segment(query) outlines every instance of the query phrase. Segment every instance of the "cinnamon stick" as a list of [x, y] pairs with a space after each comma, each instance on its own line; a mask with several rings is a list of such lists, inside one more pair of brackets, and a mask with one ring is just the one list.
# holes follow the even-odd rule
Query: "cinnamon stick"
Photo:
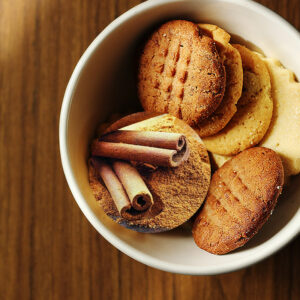
[[94, 167], [96, 171], [98, 176], [100, 176], [108, 190], [116, 206], [119, 213], [122, 217], [125, 216], [125, 212], [131, 208], [130, 200], [129, 199], [122, 185], [117, 176], [113, 171], [110, 165], [105, 162], [104, 160], [97, 158], [98, 159], [92, 158], [91, 163]]
[[97, 140], [95, 140], [92, 145], [92, 155], [125, 160], [149, 163], [154, 165], [170, 167], [176, 167], [188, 158], [189, 152], [188, 148], [186, 147], [179, 151], [160, 148], [151, 147], [136, 145], [117, 143], [104, 142]]
[[133, 208], [139, 211], [144, 211], [150, 208], [153, 203], [153, 199], [151, 194], [149, 190], [138, 171], [129, 163], [124, 161], [119, 160], [115, 160], [111, 163], [114, 170], [122, 184], [128, 196], [130, 201]]
[[170, 167], [176, 167], [189, 158], [189, 151], [185, 136], [178, 134], [160, 132], [124, 131], [120, 130], [109, 134], [105, 135], [99, 139], [94, 140], [92, 147], [92, 155], [133, 161], [147, 163], [154, 165]]
[[[128, 220], [136, 220], [142, 218], [153, 203], [152, 195], [147, 188], [143, 187], [142, 183], [144, 183], [138, 172], [131, 166], [128, 163], [119, 161], [113, 162], [114, 168], [117, 170], [118, 176], [114, 171], [110, 164], [108, 164], [105, 160], [98, 158], [91, 158], [90, 162], [93, 166], [98, 176], [102, 179], [114, 202], [121, 217]], [[129, 196], [136, 202], [135, 207], [139, 209], [135, 209], [131, 203]], [[126, 185], [123, 187], [120, 177]], [[137, 182], [137, 189], [135, 186], [135, 182]]]
[[122, 142], [122, 143], [138, 145], [169, 149], [171, 149], [179, 151], [184, 147], [186, 143], [186, 139], [184, 135], [179, 133], [172, 133], [152, 131], [146, 131], [124, 130], [118, 130], [104, 135], [99, 139], [102, 141], [117, 143]]

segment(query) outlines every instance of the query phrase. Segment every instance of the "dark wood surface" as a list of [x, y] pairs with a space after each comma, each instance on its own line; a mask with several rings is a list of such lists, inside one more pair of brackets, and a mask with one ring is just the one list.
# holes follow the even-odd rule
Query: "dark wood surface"
[[[102, 29], [119, 15], [140, 2], [139, 0], [26, 0], [0, 0], [0, 178], [0, 299], [281, 299], [300, 299], [299, 264], [300, 242], [299, 238], [271, 257], [249, 268], [223, 275], [213, 276], [190, 276], [173, 274], [153, 269], [135, 261], [118, 251], [99, 235], [88, 222], [73, 199], [65, 180], [60, 161], [58, 142], [58, 126], [60, 107], [67, 82], [78, 59], [89, 44]], [[262, 0], [261, 2], [281, 15], [300, 30], [300, 0]]]

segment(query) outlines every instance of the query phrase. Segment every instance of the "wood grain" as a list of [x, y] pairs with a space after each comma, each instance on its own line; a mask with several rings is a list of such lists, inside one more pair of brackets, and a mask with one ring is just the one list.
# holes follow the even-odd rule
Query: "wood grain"
[[[300, 299], [299, 266], [300, 243], [298, 238], [275, 255], [258, 264], [243, 270], [219, 276], [193, 276], [177, 275], [156, 270], [135, 261], [118, 251], [107, 242], [92, 228], [75, 203], [66, 183], [61, 167], [58, 144], [58, 125], [60, 108], [65, 87], [73, 69], [82, 53], [98, 33], [108, 24], [119, 15], [140, 2], [139, 0], [46, 0], [42, 1], [0, 0], [0, 206], [0, 299], [273, 299]], [[296, 0], [262, 0], [260, 2], [283, 16], [299, 30], [300, 26], [300, 2]]]

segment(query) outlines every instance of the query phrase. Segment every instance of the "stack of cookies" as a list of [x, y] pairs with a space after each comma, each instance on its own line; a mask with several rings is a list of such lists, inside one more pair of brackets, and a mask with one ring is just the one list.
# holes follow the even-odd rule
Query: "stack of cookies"
[[202, 139], [207, 149], [210, 153], [215, 167], [219, 167], [228, 159], [246, 149], [259, 145], [272, 149], [282, 156], [285, 172], [285, 179], [300, 172], [300, 84], [296, 81], [292, 72], [283, 68], [277, 60], [265, 57], [239, 44], [230, 44], [230, 34], [215, 25], [207, 24], [196, 24], [183, 20], [174, 20], [164, 24], [152, 34], [145, 46], [140, 60], [138, 92], [141, 103], [145, 110], [171, 114], [181, 119], [194, 128]]
[[[224, 254], [242, 246], [257, 233], [270, 216], [284, 185], [290, 176], [300, 173], [300, 85], [296, 80], [292, 72], [287, 70], [275, 59], [266, 58], [242, 45], [230, 43], [230, 34], [216, 25], [206, 24], [197, 24], [183, 20], [174, 20], [161, 25], [147, 40], [140, 57], [138, 75], [138, 95], [145, 112], [130, 115], [105, 128], [105, 133], [120, 130], [128, 130], [174, 132], [184, 134], [191, 152], [187, 161], [175, 168], [156, 167], [132, 163], [138, 170], [153, 196], [154, 209], [146, 213], [143, 218], [127, 220], [120, 215], [105, 186], [99, 178], [93, 164], [89, 168], [89, 179], [93, 192], [106, 214], [125, 227], [142, 232], [161, 232], [177, 227], [185, 222], [197, 212], [193, 227], [194, 240], [200, 248], [214, 254]], [[211, 178], [211, 165], [214, 172]]]
[[285, 179], [300, 172], [300, 85], [295, 79], [291, 72], [283, 68], [278, 61], [266, 58], [242, 45], [230, 43], [230, 35], [224, 30], [215, 25], [207, 24], [197, 24], [183, 20], [174, 20], [164, 24], [153, 33], [145, 45], [140, 61], [138, 83], [138, 94], [144, 110], [162, 113], [168, 113], [182, 119], [194, 129], [202, 139], [210, 154], [213, 167], [218, 170], [213, 174], [206, 200], [196, 219], [193, 229], [194, 240], [199, 247], [215, 254], [223, 254], [243, 245], [251, 238], [266, 221], [274, 207], [283, 185], [285, 173]]

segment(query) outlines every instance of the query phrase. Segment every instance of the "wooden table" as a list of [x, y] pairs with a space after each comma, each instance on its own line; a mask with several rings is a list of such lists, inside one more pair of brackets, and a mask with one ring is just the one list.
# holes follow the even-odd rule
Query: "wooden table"
[[[215, 276], [189, 276], [172, 274], [153, 269], [135, 261], [117, 250], [99, 235], [83, 215], [73, 199], [65, 180], [60, 161], [58, 142], [58, 123], [61, 104], [65, 88], [73, 69], [82, 53], [99, 32], [116, 17], [141, 1], [137, 0], [29, 0], [0, 0], [0, 171], [0, 299], [189, 299], [300, 299], [299, 265], [300, 239], [295, 240], [275, 255], [252, 267], [228, 274]], [[296, 0], [262, 0], [260, 2], [277, 12], [300, 30], [300, 2]]]

